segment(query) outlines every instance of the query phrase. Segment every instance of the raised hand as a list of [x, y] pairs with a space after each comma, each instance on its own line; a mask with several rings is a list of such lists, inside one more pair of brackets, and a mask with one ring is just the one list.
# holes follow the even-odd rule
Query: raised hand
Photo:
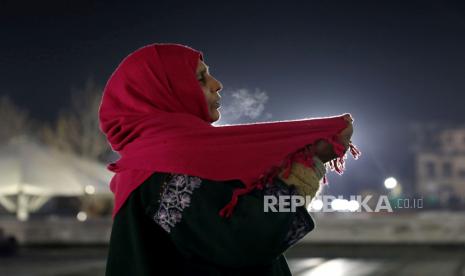
[[[338, 156], [335, 153], [331, 144], [324, 140], [319, 140], [314, 143], [315, 149], [315, 153], [323, 163], [329, 162], [329, 161], [334, 159]], [[349, 148], [349, 146], [353, 132], [353, 128], [352, 119], [349, 115], [345, 115], [344, 118], [349, 124], [338, 136], [339, 142], [345, 147], [344, 154]]]

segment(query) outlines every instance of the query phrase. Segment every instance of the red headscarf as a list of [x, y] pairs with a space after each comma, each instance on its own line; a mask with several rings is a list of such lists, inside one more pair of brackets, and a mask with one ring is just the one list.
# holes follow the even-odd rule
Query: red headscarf
[[[317, 139], [325, 139], [332, 144], [339, 157], [331, 162], [331, 169], [341, 173], [344, 167], [344, 147], [337, 141], [337, 136], [348, 124], [342, 115], [333, 117], [288, 121], [220, 126], [213, 126], [204, 94], [196, 78], [196, 70], [199, 58], [203, 60], [202, 53], [186, 46], [177, 44], [152, 44], [137, 50], [124, 59], [112, 75], [106, 85], [99, 111], [100, 128], [107, 138], [113, 150], [119, 153], [121, 157], [117, 162], [108, 165], [108, 169], [116, 173], [111, 180], [110, 187], [115, 196], [114, 217], [129, 195], [154, 172], [164, 172], [186, 174], [212, 180], [221, 181], [236, 179], [241, 180], [245, 186], [234, 190], [231, 202], [220, 211], [221, 216], [230, 216], [239, 196], [257, 188], [262, 188], [284, 167], [289, 173], [290, 165], [296, 161], [311, 166], [313, 153], [306, 145], [314, 143]], [[350, 150], [355, 159], [359, 153], [351, 143]]]

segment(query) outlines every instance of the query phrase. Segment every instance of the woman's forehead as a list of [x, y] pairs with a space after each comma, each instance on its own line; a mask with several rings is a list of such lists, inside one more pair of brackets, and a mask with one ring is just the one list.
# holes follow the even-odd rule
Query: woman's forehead
[[197, 66], [197, 71], [208, 70], [209, 68], [209, 66], [204, 63], [200, 58]]

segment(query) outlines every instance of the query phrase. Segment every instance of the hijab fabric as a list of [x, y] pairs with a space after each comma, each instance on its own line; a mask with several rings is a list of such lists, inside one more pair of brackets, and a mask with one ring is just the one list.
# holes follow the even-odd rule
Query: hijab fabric
[[[234, 190], [231, 200], [219, 213], [222, 217], [229, 217], [238, 201], [239, 196], [256, 189], [261, 189], [284, 168], [288, 176], [292, 162], [299, 162], [308, 167], [313, 166], [313, 147], [307, 146], [320, 139], [324, 139], [331, 143], [338, 158], [331, 161], [330, 168], [341, 175], [344, 168], [344, 146], [338, 142], [337, 135], [348, 126], [348, 122], [343, 118], [344, 114], [332, 117], [233, 125], [213, 126], [204, 94], [196, 77], [196, 70], [199, 59], [203, 60], [202, 53], [187, 46], [178, 44], [155, 43], [138, 49], [125, 58], [110, 77], [105, 87], [99, 111], [100, 129], [105, 134], [110, 145], [121, 157], [116, 162], [109, 164], [107, 168], [115, 173], [110, 182], [110, 188], [115, 198], [113, 219], [131, 192], [155, 172], [186, 174], [216, 181], [239, 180], [245, 185]], [[361, 153], [350, 143], [350, 151], [355, 159]]]

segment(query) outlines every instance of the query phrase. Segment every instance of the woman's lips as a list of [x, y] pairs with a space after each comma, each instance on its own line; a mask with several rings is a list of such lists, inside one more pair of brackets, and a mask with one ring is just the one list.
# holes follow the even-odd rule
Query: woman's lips
[[219, 108], [221, 105], [221, 103], [219, 102], [215, 102], [214, 106], [215, 108]]

